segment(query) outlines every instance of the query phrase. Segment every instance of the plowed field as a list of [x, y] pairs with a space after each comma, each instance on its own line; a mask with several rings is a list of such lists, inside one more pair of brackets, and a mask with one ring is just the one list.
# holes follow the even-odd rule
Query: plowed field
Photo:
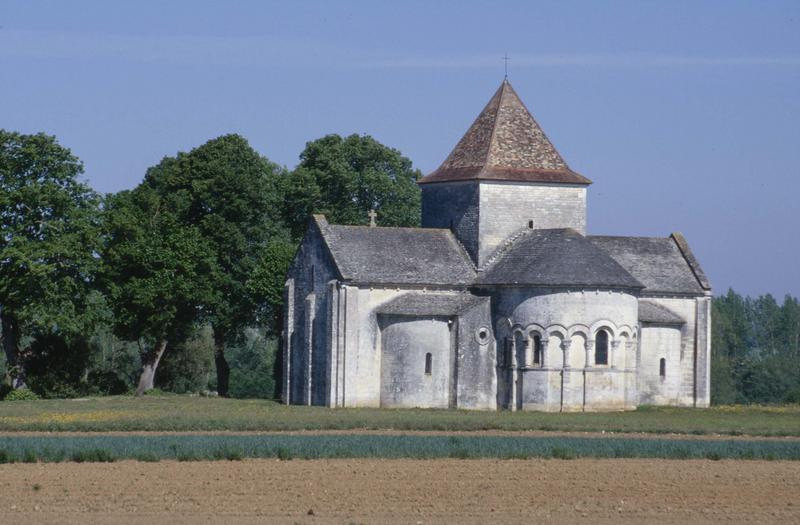
[[627, 522], [694, 523], [714, 521], [749, 523], [800, 522], [800, 462], [773, 461], [631, 460], [340, 460], [257, 460], [201, 462], [146, 462], [27, 464], [0, 465], [0, 514], [7, 523], [305, 523], [514, 523], [549, 522], [612, 523]]

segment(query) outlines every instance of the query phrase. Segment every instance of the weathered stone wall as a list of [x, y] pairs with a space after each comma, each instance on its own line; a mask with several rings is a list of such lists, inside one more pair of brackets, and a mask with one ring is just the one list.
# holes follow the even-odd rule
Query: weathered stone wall
[[[558, 411], [602, 410], [632, 408], [629, 401], [631, 382], [628, 378], [633, 372], [635, 346], [626, 344], [635, 338], [638, 321], [638, 299], [633, 295], [617, 291], [583, 291], [575, 292], [553, 289], [508, 288], [495, 291], [493, 315], [499, 347], [507, 338], [513, 340], [515, 360], [510, 368], [500, 360], [498, 368], [498, 405], [511, 408]], [[596, 334], [601, 328], [609, 332], [609, 361], [607, 365], [595, 364], [594, 346]], [[534, 334], [538, 334], [545, 343], [543, 348], [544, 362], [533, 366], [526, 357]]]
[[329, 341], [328, 318], [330, 297], [328, 283], [336, 277], [336, 270], [319, 232], [313, 227], [300, 246], [288, 274], [287, 285], [287, 317], [292, 323], [287, 322], [286, 336], [284, 340], [284, 371], [290, 380], [284, 387], [285, 396], [284, 402], [295, 404], [327, 404], [329, 373]]
[[[447, 316], [450, 338], [444, 343], [441, 319], [415, 316], [383, 315], [376, 313], [382, 305], [410, 291], [421, 292], [415, 288], [363, 288], [341, 284], [337, 298], [338, 311], [335, 335], [330, 338], [332, 342], [329, 376], [333, 378], [329, 406], [369, 407], [386, 406], [448, 406], [476, 409], [494, 409], [496, 392], [494, 340], [491, 334], [490, 304], [488, 299], [457, 315]], [[416, 377], [419, 363], [424, 367], [424, 353], [432, 353], [434, 369], [442, 370], [443, 351], [450, 356], [448, 375], [447, 396], [442, 401], [441, 390], [424, 386], [433, 382], [424, 377]], [[482, 342], [476, 338], [480, 327], [488, 327], [488, 339]], [[393, 392], [400, 382], [410, 385], [405, 394]], [[400, 371], [401, 363], [412, 363], [411, 368], [405, 372]]]
[[[388, 315], [379, 317], [381, 348], [381, 384], [380, 403], [381, 407], [401, 407], [446, 408], [450, 406], [450, 392], [454, 349], [451, 340], [451, 326], [454, 320], [443, 317], [419, 317]], [[426, 354], [430, 354], [430, 371], [426, 372]]]
[[477, 261], [478, 247], [479, 184], [475, 182], [454, 182], [420, 185], [422, 193], [422, 227], [451, 229], [473, 259]]
[[533, 229], [572, 228], [584, 235], [586, 230], [586, 187], [577, 185], [495, 182], [482, 181], [480, 185], [479, 198], [480, 202], [478, 232], [479, 236], [478, 266], [483, 266], [486, 261], [508, 237], [529, 225], [529, 221], [533, 221]]
[[[457, 342], [457, 359], [455, 372], [457, 391], [456, 407], [466, 409], [496, 409], [497, 378], [496, 373], [496, 358], [497, 344], [492, 329], [490, 300], [487, 296], [483, 302], [466, 311], [461, 312], [457, 320], [458, 327]], [[487, 339], [481, 339], [479, 333], [484, 328], [488, 334]]]
[[[710, 297], [647, 297], [648, 301], [664, 306], [682, 318], [686, 323], [680, 327], [643, 324], [640, 345], [639, 396], [641, 404], [665, 404], [685, 406], [708, 406], [710, 401], [708, 385], [709, 381], [710, 337]], [[666, 376], [663, 380], [659, 376], [659, 360], [662, 358], [666, 359]]]
[[[681, 404], [682, 371], [680, 366], [681, 362], [681, 331], [678, 327], [666, 326], [655, 326], [643, 325], [641, 332], [641, 359], [639, 365], [639, 399], [641, 404], [666, 405]], [[665, 376], [660, 376], [660, 359], [665, 359]]]

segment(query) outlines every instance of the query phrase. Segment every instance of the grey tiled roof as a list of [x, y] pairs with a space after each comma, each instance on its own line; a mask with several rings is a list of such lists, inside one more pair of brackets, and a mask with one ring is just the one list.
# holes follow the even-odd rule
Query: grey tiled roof
[[569, 229], [547, 229], [543, 230], [533, 230], [519, 237], [500, 254], [496, 261], [477, 277], [476, 284], [493, 285], [522, 285], [633, 288], [640, 288], [644, 286], [605, 252], [596, 246], [575, 230]]
[[[643, 293], [673, 293], [702, 295], [704, 290], [680, 248], [673, 238], [625, 237], [591, 236], [587, 238], [594, 244], [604, 250], [645, 286]], [[696, 261], [694, 261], [698, 270], [702, 273]]]
[[371, 284], [468, 285], [474, 280], [475, 273], [471, 260], [450, 230], [440, 229], [329, 225], [323, 216], [314, 216], [315, 220], [342, 276], [346, 280]]
[[499, 180], [585, 184], [591, 184], [590, 180], [571, 170], [522, 102], [508, 81], [504, 80], [492, 98], [447, 158], [437, 170], [420, 180], [420, 184], [464, 180]]
[[641, 322], [661, 324], [678, 325], [682, 325], [687, 322], [676, 313], [664, 306], [647, 300], [640, 300], [638, 305], [639, 319]]
[[377, 313], [403, 315], [456, 315], [481, 303], [490, 300], [486, 297], [480, 297], [465, 293], [459, 294], [442, 294], [409, 292], [382, 305], [377, 309]]

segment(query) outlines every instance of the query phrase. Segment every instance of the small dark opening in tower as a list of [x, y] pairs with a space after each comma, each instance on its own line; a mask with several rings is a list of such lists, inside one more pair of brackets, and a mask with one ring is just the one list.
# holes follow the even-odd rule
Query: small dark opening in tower
[[666, 370], [666, 362], [665, 358], [661, 358], [659, 364], [659, 374], [661, 378], [665, 378]]
[[430, 353], [426, 353], [425, 360], [425, 374], [429, 376], [432, 372], [432, 354]]
[[533, 365], [540, 365], [542, 361], [541, 356], [542, 345], [541, 344], [541, 338], [538, 334], [533, 337]]
[[528, 227], [529, 229], [533, 229], [534, 227], [534, 222], [533, 220], [529, 220], [528, 223]]

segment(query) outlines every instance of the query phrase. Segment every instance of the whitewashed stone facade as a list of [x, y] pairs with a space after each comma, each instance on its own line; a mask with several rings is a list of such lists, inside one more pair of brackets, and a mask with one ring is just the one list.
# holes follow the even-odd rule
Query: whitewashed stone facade
[[422, 229], [330, 225], [323, 216], [314, 216], [288, 275], [285, 297], [283, 400], [287, 403], [348, 407], [411, 407], [563, 411], [629, 410], [641, 404], [688, 406], [709, 405], [710, 305], [711, 287], [681, 234], [660, 238], [586, 236], [586, 188], [591, 181], [571, 171], [506, 81], [438, 171], [422, 179]]

